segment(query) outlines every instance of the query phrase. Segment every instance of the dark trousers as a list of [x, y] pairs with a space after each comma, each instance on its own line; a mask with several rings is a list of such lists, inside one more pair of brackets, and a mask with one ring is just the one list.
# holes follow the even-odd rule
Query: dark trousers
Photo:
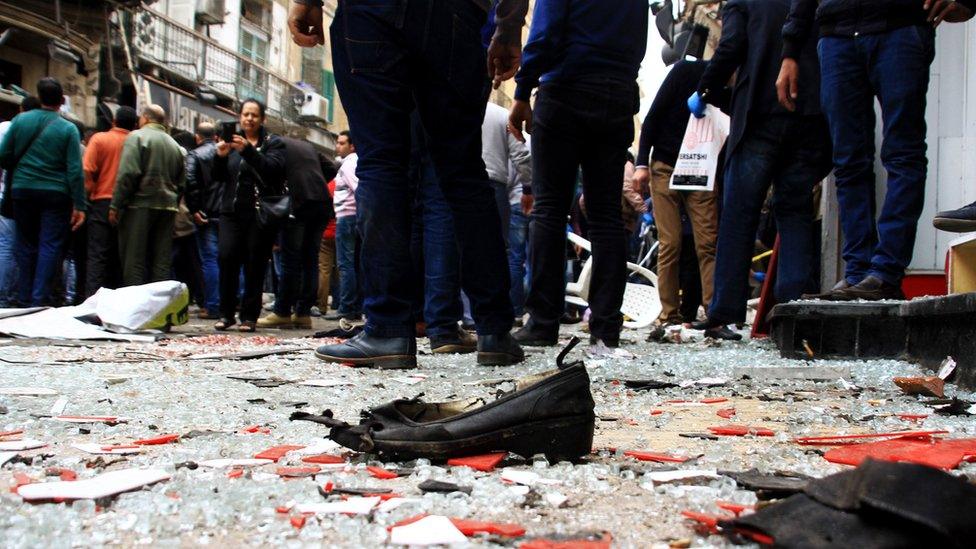
[[93, 295], [98, 289], [103, 287], [113, 289], [117, 288], [121, 281], [121, 264], [118, 243], [119, 243], [117, 230], [108, 221], [108, 213], [111, 199], [104, 199], [92, 201], [87, 213], [87, 279], [85, 283], [85, 293], [89, 296]]
[[52, 306], [53, 284], [63, 258], [65, 242], [70, 232], [72, 205], [69, 195], [60, 192], [26, 189], [12, 189], [14, 219], [17, 227], [17, 236], [15, 252], [19, 275], [16, 287], [16, 299], [22, 306]]
[[121, 212], [119, 224], [119, 248], [122, 264], [122, 282], [125, 287], [170, 279], [171, 270], [173, 233], [176, 211], [160, 210], [145, 208], [127, 208]]
[[412, 337], [414, 333], [413, 302], [414, 298], [413, 277], [403, 275], [410, 272], [411, 205], [408, 172], [411, 145], [410, 114], [418, 109], [441, 188], [452, 210], [461, 258], [462, 287], [471, 301], [479, 334], [500, 334], [510, 331], [513, 319], [505, 254], [498, 213], [481, 154], [481, 128], [489, 87], [485, 66], [485, 55], [479, 32], [486, 21], [486, 13], [470, 0], [346, 0], [340, 3], [331, 30], [333, 57], [338, 89], [354, 132], [359, 156], [357, 206], [362, 240], [362, 266], [368, 334], [383, 337]]
[[294, 313], [298, 316], [309, 316], [312, 306], [316, 304], [318, 289], [318, 256], [323, 231], [327, 222], [327, 206], [320, 202], [306, 202], [296, 209], [286, 222], [280, 233], [281, 251], [281, 276], [279, 280], [274, 310], [277, 315], [287, 317]]
[[198, 233], [194, 232], [185, 236], [173, 238], [172, 249], [172, 270], [170, 279], [182, 282], [187, 285], [192, 301], [202, 307], [204, 303], [204, 285], [203, 270], [197, 242]]
[[[927, 172], [925, 115], [930, 66], [934, 56], [934, 29], [927, 25], [906, 27], [883, 33], [850, 38], [825, 37], [818, 42], [822, 73], [821, 100], [830, 126], [837, 191], [844, 242], [842, 254], [846, 264], [845, 279], [854, 285], [870, 274], [892, 284], [899, 284], [912, 258], [918, 221], [923, 208]], [[875, 164], [875, 97], [879, 99], [883, 121], [881, 160], [887, 173], [887, 192], [876, 223]]]
[[714, 296], [709, 308], [709, 318], [725, 323], [744, 322], [750, 292], [748, 278], [762, 206], [771, 184], [773, 188], [773, 214], [780, 238], [780, 252], [774, 293], [778, 302], [782, 303], [799, 298], [806, 288], [815, 265], [812, 228], [814, 218], [813, 187], [826, 173], [829, 143], [825, 120], [818, 116], [777, 115], [755, 120], [728, 159], [724, 181], [724, 194], [717, 248]]
[[261, 311], [264, 279], [276, 232], [260, 228], [253, 217], [239, 218], [230, 214], [220, 218], [218, 241], [218, 255], [220, 286], [220, 306], [221, 318], [227, 320], [234, 319], [237, 308], [242, 268], [244, 288], [240, 311], [240, 321], [245, 322], [256, 322]]
[[699, 260], [696, 251], [696, 246], [693, 233], [687, 232], [683, 234], [679, 260], [679, 285], [681, 296], [679, 311], [683, 322], [692, 322], [696, 321], [700, 305], [708, 305], [703, 302], [703, 293], [701, 281]]
[[592, 243], [593, 267], [589, 298], [591, 334], [605, 340], [617, 340], [622, 324], [621, 306], [626, 280], [626, 234], [621, 215], [622, 182], [627, 149], [634, 136], [633, 115], [636, 109], [636, 88], [608, 85], [601, 91], [576, 89], [553, 85], [543, 85], [536, 99], [532, 140], [533, 190], [535, 201], [529, 228], [530, 288], [526, 303], [532, 327], [554, 332], [564, 311], [565, 285], [566, 221], [572, 206], [578, 169], [582, 169], [589, 239]]

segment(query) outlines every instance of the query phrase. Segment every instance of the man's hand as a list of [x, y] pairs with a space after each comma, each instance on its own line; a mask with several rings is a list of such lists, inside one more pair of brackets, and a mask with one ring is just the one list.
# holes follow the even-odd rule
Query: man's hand
[[207, 218], [200, 212], [195, 212], [192, 217], [194, 223], [199, 226], [205, 225], [209, 222]]
[[957, 1], [951, 0], [924, 0], [923, 9], [928, 12], [927, 20], [931, 23], [933, 27], [937, 27], [941, 22], [957, 23], [966, 21], [973, 17], [973, 12], [969, 8]]
[[533, 115], [531, 106], [528, 101], [515, 100], [512, 107], [509, 119], [508, 131], [518, 140], [524, 143], [525, 139], [523, 131], [531, 134], [532, 128], [532, 121]]
[[521, 198], [521, 205], [522, 213], [526, 216], [530, 215], [534, 205], [534, 196], [527, 194], [523, 194]]
[[777, 95], [779, 103], [790, 112], [796, 111], [796, 100], [798, 96], [798, 90], [799, 68], [796, 60], [791, 58], [784, 58], [782, 62], [781, 69], [776, 82]]
[[81, 228], [85, 221], [86, 217], [85, 212], [74, 209], [73, 208], [70, 221], [71, 227], [71, 231], [76, 231]]
[[506, 45], [501, 43], [497, 40], [493, 39], [489, 47], [487, 54], [488, 72], [493, 82], [493, 88], [498, 89], [502, 82], [514, 77], [520, 66], [521, 60], [521, 44], [519, 43]]
[[114, 226], [118, 226], [119, 220], [118, 215], [118, 211], [113, 208], [108, 211], [108, 221], [110, 225]]
[[637, 167], [635, 170], [632, 182], [635, 190], [643, 195], [646, 189], [648, 189], [650, 178], [650, 170], [646, 167]]
[[292, 2], [288, 18], [288, 25], [294, 42], [301, 47], [312, 47], [325, 44], [322, 7], [304, 5]]
[[231, 145], [226, 142], [221, 140], [217, 143], [216, 150], [218, 156], [223, 157], [228, 156], [231, 150]]

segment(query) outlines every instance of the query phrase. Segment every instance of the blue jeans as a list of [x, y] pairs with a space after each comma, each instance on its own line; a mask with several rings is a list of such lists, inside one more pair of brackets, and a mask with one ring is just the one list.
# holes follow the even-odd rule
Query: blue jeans
[[336, 245], [337, 267], [339, 275], [340, 298], [337, 310], [340, 314], [358, 316], [362, 311], [362, 300], [356, 255], [356, 250], [358, 237], [357, 230], [357, 217], [353, 215], [338, 218], [336, 225]]
[[412, 207], [408, 177], [411, 143], [410, 114], [417, 109], [428, 139], [428, 147], [442, 190], [452, 210], [461, 259], [462, 286], [471, 300], [478, 334], [501, 334], [510, 331], [513, 319], [501, 226], [489, 180], [481, 156], [481, 127], [490, 84], [484, 67], [486, 59], [479, 32], [486, 20], [486, 13], [470, 0], [346, 0], [340, 3], [331, 29], [334, 68], [339, 92], [357, 140], [359, 186], [356, 193], [362, 240], [362, 259], [367, 334], [382, 337], [413, 337], [413, 277], [403, 275], [409, 272]]
[[525, 285], [527, 254], [527, 246], [529, 218], [523, 214], [520, 204], [510, 206], [510, 216], [508, 246], [509, 255], [510, 291], [510, 296], [513, 306], [515, 317], [520, 317], [524, 315], [525, 293]]
[[[442, 191], [432, 162], [426, 152], [426, 142], [422, 135], [422, 128], [415, 127], [411, 174], [416, 183], [414, 208], [412, 244], [415, 264], [417, 300], [414, 315], [425, 322], [427, 336], [434, 337], [455, 333], [462, 313], [460, 294], [460, 260], [454, 230], [454, 223], [452, 211]], [[419, 118], [415, 117], [415, 123], [419, 126]]]
[[64, 246], [70, 231], [72, 204], [69, 195], [60, 192], [15, 188], [12, 193], [15, 219], [17, 226], [16, 257], [19, 271], [16, 299], [22, 306], [45, 306], [52, 305], [53, 284], [64, 256]]
[[17, 265], [15, 257], [15, 248], [17, 236], [15, 220], [0, 216], [0, 308], [9, 306], [14, 299], [15, 286], [17, 279]]
[[[824, 37], [818, 45], [822, 75], [821, 99], [829, 124], [833, 147], [833, 158], [844, 243], [842, 255], [846, 263], [845, 280], [854, 285], [870, 274], [890, 284], [899, 284], [912, 258], [918, 220], [923, 208], [927, 172], [925, 115], [930, 66], [934, 56], [934, 29], [928, 26], [910, 26], [879, 34], [848, 38]], [[874, 156], [875, 152], [875, 97], [879, 98], [883, 120], [882, 163], [887, 173], [887, 192], [876, 224]]]
[[770, 115], [756, 120], [747, 129], [742, 139], [727, 161], [724, 182], [723, 206], [719, 225], [714, 282], [714, 295], [709, 308], [709, 318], [726, 324], [745, 320], [749, 289], [748, 278], [761, 212], [769, 187], [773, 186], [773, 213], [780, 239], [780, 251], [774, 295], [781, 304], [799, 298], [806, 289], [814, 262], [814, 216], [813, 187], [829, 170], [829, 139], [825, 121], [818, 116]]
[[218, 254], [218, 230], [219, 219], [211, 218], [206, 225], [197, 226], [196, 240], [201, 261], [204, 290], [204, 309], [210, 313], [217, 314], [220, 310], [220, 296]]

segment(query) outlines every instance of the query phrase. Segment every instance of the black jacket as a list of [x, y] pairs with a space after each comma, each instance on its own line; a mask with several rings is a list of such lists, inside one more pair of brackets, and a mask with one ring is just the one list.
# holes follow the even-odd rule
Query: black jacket
[[213, 176], [213, 168], [216, 155], [216, 145], [212, 141], [201, 145], [189, 152], [186, 158], [186, 171], [187, 175], [186, 194], [186, 204], [191, 214], [200, 212], [209, 218], [219, 217], [222, 190], [220, 182], [216, 181]]
[[[714, 103], [712, 97], [727, 84], [733, 74], [737, 74], [729, 111], [732, 119], [729, 139], [726, 146], [728, 156], [732, 153], [745, 134], [750, 121], [761, 116], [789, 113], [778, 102], [775, 84], [780, 69], [782, 45], [781, 31], [790, 7], [790, 0], [730, 0], [725, 6], [722, 16], [722, 36], [714, 54], [702, 78], [699, 89], [709, 103]], [[819, 99], [820, 79], [815, 37], [810, 37], [801, 52], [799, 92], [796, 113], [800, 115], [819, 115], [821, 111]]]
[[673, 67], [663, 82], [646, 116], [641, 128], [639, 149], [635, 165], [640, 167], [649, 166], [651, 160], [656, 160], [674, 167], [680, 151], [681, 144], [690, 114], [687, 104], [687, 98], [695, 92], [707, 65], [705, 61], [679, 61]]
[[[862, 34], [876, 34], [911, 25], [931, 25], [926, 20], [927, 14], [923, 7], [923, 0], [792, 0], [789, 17], [782, 31], [784, 39], [783, 57], [796, 58], [811, 34], [817, 36], [815, 29], [819, 29], [819, 36], [853, 37]], [[976, 0], [958, 0], [963, 4], [976, 12]]]
[[329, 180], [335, 176], [336, 172], [334, 164], [307, 142], [302, 140], [286, 137], [282, 137], [285, 146], [286, 156], [286, 176], [289, 193], [292, 198], [292, 206], [293, 212], [303, 211], [303, 205], [311, 203], [321, 203], [321, 207], [331, 214], [328, 219], [334, 217], [332, 202], [327, 186]]
[[220, 216], [231, 215], [240, 219], [249, 219], [255, 215], [257, 206], [257, 195], [266, 196], [279, 196], [285, 193], [286, 156], [284, 143], [280, 137], [269, 133], [262, 128], [258, 147], [248, 146], [240, 153], [234, 150], [226, 157], [215, 156], [213, 176], [222, 188]]

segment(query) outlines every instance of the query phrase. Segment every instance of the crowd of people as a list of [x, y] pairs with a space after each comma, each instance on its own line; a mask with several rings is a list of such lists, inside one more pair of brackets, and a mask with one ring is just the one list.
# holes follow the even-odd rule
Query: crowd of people
[[[848, 0], [728, 0], [722, 11], [722, 36], [710, 61], [679, 61], [669, 72], [643, 121], [636, 156], [629, 154], [639, 102], [638, 71], [645, 54], [650, 11], [645, 0], [621, 0], [611, 10], [598, 0], [537, 0], [528, 39], [522, 47], [527, 0], [383, 1], [341, 0], [329, 33], [337, 84], [351, 127], [337, 136], [335, 159], [326, 158], [307, 141], [267, 131], [265, 105], [253, 98], [241, 102], [238, 120], [199, 124], [193, 135], [169, 132], [166, 112], [158, 105], [116, 108], [111, 129], [87, 137], [60, 114], [64, 93], [56, 79], [44, 77], [13, 120], [0, 125], [0, 166], [4, 170], [0, 240], [0, 306], [45, 306], [80, 301], [98, 290], [175, 278], [188, 282], [202, 318], [215, 320], [214, 329], [310, 328], [312, 315], [365, 325], [357, 336], [315, 351], [321, 360], [384, 368], [415, 367], [417, 337], [428, 336], [434, 353], [477, 353], [478, 364], [503, 365], [523, 361], [522, 346], [556, 346], [560, 324], [581, 316], [565, 300], [568, 259], [578, 252], [566, 243], [569, 229], [593, 243], [586, 313], [591, 342], [617, 347], [624, 318], [621, 311], [634, 239], [652, 218], [660, 241], [656, 264], [661, 310], [656, 329], [683, 323], [719, 339], [741, 338], [727, 326], [745, 321], [757, 237], [766, 215], [780, 241], [775, 297], [780, 303], [809, 296], [834, 300], [903, 298], [900, 286], [911, 257], [926, 184], [925, 99], [937, 24], [971, 19], [973, 0], [884, 0], [866, 8]], [[705, 117], [709, 104], [732, 117], [715, 190], [679, 191], [670, 186], [690, 116]], [[819, 290], [819, 183], [834, 170], [844, 238], [845, 277], [826, 294]], [[325, 43], [321, 0], [295, 0], [288, 20], [295, 42], [307, 47]], [[882, 162], [888, 174], [888, 192], [877, 217], [874, 195], [874, 98], [879, 99], [883, 121]], [[516, 84], [511, 110], [487, 102], [489, 89], [514, 76]], [[976, 206], [938, 215], [937, 222], [961, 230], [976, 223]], [[265, 290], [275, 293], [269, 312], [261, 317]]]

